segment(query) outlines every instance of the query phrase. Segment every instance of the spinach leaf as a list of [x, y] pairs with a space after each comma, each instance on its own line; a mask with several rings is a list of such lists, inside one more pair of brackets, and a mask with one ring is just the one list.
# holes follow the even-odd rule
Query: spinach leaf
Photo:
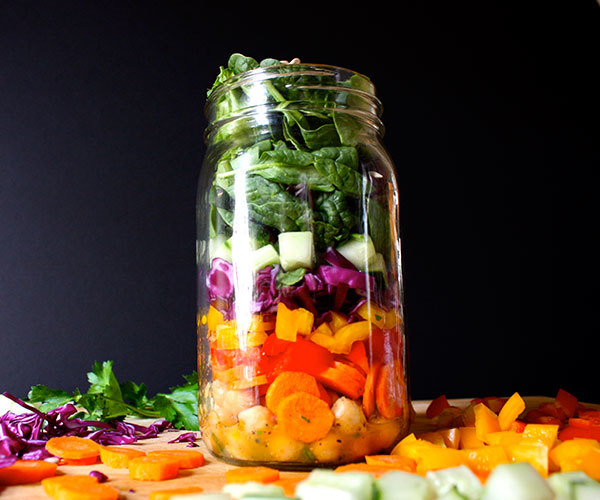
[[318, 195], [315, 199], [315, 220], [313, 223], [313, 228], [315, 235], [315, 244], [318, 250], [323, 250], [330, 246], [334, 246], [346, 240], [350, 234], [358, 224], [358, 219], [356, 212], [350, 204], [347, 198], [341, 192], [337, 190], [331, 193], [323, 193]]
[[365, 179], [361, 173], [357, 171], [358, 165], [358, 156], [355, 148], [351, 147], [344, 146], [340, 147], [325, 147], [313, 152], [315, 158], [314, 165], [316, 170], [325, 177], [337, 188], [345, 194], [358, 197], [363, 194], [365, 187], [363, 184]]
[[367, 215], [369, 230], [369, 234], [377, 251], [383, 255], [386, 262], [389, 262], [391, 247], [390, 220], [390, 215], [388, 209], [380, 202], [373, 198], [368, 200]]
[[279, 289], [287, 286], [291, 286], [296, 284], [302, 280], [306, 272], [305, 268], [299, 268], [294, 270], [286, 272], [279, 272], [275, 279], [276, 287]]

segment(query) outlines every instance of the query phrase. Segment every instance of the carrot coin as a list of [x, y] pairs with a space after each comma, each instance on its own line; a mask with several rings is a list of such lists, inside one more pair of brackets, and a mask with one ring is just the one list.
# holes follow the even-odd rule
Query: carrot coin
[[298, 392], [304, 392], [319, 397], [320, 393], [318, 385], [316, 380], [313, 376], [303, 372], [288, 371], [284, 371], [277, 376], [270, 385], [266, 394], [266, 405], [271, 411], [275, 413], [279, 404], [283, 399], [291, 394]]
[[148, 456], [162, 456], [175, 459], [179, 461], [180, 467], [182, 469], [191, 469], [203, 466], [205, 463], [205, 457], [201, 452], [193, 450], [174, 449], [176, 450], [154, 450], [147, 453]]
[[325, 437], [331, 428], [335, 418], [333, 413], [327, 404], [317, 396], [302, 392], [297, 392], [291, 394], [281, 401], [277, 408], [276, 414], [278, 423], [286, 435], [291, 438], [302, 442], [309, 443], [316, 441]]

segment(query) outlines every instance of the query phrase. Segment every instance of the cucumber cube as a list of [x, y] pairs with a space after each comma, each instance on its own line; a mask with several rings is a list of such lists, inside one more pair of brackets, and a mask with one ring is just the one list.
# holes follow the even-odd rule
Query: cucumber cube
[[262, 247], [256, 250], [252, 251], [251, 256], [252, 268], [254, 272], [256, 272], [265, 267], [280, 264], [280, 259], [279, 255], [273, 245], [269, 244]]
[[600, 484], [586, 483], [576, 483], [573, 485], [572, 496], [572, 500], [596, 500], [600, 499]]
[[376, 487], [380, 493], [379, 498], [387, 500], [434, 500], [436, 497], [436, 492], [430, 481], [426, 478], [416, 474], [400, 471], [392, 471], [385, 474], [376, 480]]
[[216, 237], [209, 240], [209, 258], [211, 263], [214, 258], [222, 258], [231, 264], [232, 260], [232, 253], [231, 238], [227, 239], [224, 235], [217, 235]]
[[312, 268], [314, 260], [314, 244], [312, 232], [307, 231], [305, 232], [284, 232], [279, 234], [278, 238], [280, 263], [284, 271], [288, 271], [300, 268]]
[[374, 479], [370, 474], [357, 472], [337, 473], [331, 470], [319, 469], [314, 469], [307, 478], [296, 486], [296, 496], [301, 500], [374, 500]]
[[476, 500], [480, 498], [483, 489], [483, 485], [477, 476], [473, 473], [471, 469], [464, 465], [428, 472], [427, 477], [434, 487], [437, 493], [440, 497], [455, 489], [461, 495], [470, 500]]
[[373, 260], [376, 254], [376, 250], [372, 240], [368, 235], [358, 234], [352, 234], [349, 240], [335, 249], [358, 269], [358, 270], [365, 271], [368, 267], [369, 262]]
[[468, 497], [461, 495], [456, 488], [453, 488], [444, 494], [437, 497], [437, 500], [469, 500]]
[[251, 481], [243, 483], [233, 483], [225, 485], [222, 489], [222, 492], [230, 495], [236, 499], [245, 499], [250, 497], [255, 498], [285, 498], [285, 494], [283, 488], [270, 484], [263, 484], [258, 482]]
[[515, 463], [497, 465], [488, 478], [480, 500], [554, 500], [555, 496], [547, 481], [534, 469], [532, 465], [526, 462], [519, 462]]

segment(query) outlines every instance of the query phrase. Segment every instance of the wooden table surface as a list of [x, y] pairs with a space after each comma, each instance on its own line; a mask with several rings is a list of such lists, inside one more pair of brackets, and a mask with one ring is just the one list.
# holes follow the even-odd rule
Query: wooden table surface
[[[158, 482], [130, 480], [127, 469], [113, 469], [101, 464], [89, 466], [59, 466], [59, 472], [66, 474], [86, 474], [95, 469], [105, 474], [110, 478], [107, 483], [120, 490], [122, 500], [137, 500], [148, 499], [150, 492], [162, 489], [176, 488], [188, 486], [200, 486], [207, 492], [219, 492], [225, 483], [224, 476], [225, 471], [233, 466], [218, 460], [209, 453], [202, 442], [198, 440], [199, 448], [187, 448], [185, 443], [166, 443], [185, 431], [175, 432], [166, 432], [154, 439], [142, 440], [134, 445], [128, 445], [146, 451], [158, 449], [194, 449], [204, 453], [207, 461], [206, 465], [196, 469], [180, 471], [180, 475], [176, 479]], [[0, 487], [0, 498], [16, 500], [48, 500], [39, 482], [30, 485]], [[424, 416], [429, 401], [413, 401], [416, 415], [411, 431], [417, 433], [426, 431], [430, 429]], [[524, 398], [529, 408], [536, 407], [541, 401], [552, 401], [553, 398], [533, 396]], [[471, 399], [449, 400], [452, 405], [463, 407], [467, 406]], [[282, 471], [280, 477], [292, 477], [307, 473]]]

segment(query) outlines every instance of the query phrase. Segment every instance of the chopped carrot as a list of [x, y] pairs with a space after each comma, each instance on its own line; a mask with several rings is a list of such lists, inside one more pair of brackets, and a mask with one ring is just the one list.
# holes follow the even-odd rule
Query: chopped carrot
[[53, 455], [61, 458], [70, 459], [80, 459], [94, 457], [98, 457], [100, 453], [100, 445], [90, 439], [73, 436], [62, 436], [60, 437], [55, 437], [48, 440], [45, 446], [46, 450]]
[[416, 461], [409, 457], [397, 455], [371, 455], [369, 456], [365, 456], [366, 463], [370, 465], [384, 466], [387, 467], [412, 472], [416, 471]]
[[279, 471], [272, 468], [260, 466], [250, 466], [246, 467], [239, 467], [227, 470], [225, 473], [225, 477], [226, 483], [242, 483], [250, 481], [253, 481], [261, 483], [271, 483], [278, 480], [280, 478]]
[[100, 458], [102, 463], [112, 468], [128, 468], [129, 462], [132, 458], [140, 457], [145, 455], [145, 452], [137, 449], [118, 446], [104, 446], [100, 448]]
[[107, 484], [75, 482], [66, 482], [58, 485], [54, 498], [56, 500], [117, 500], [119, 496], [119, 490]]
[[145, 456], [133, 458], [129, 462], [129, 475], [131, 479], [154, 481], [158, 481], [176, 478], [179, 471], [179, 460], [162, 456]]
[[280, 487], [284, 490], [284, 494], [288, 497], [295, 497], [296, 486], [302, 481], [308, 477], [308, 474], [303, 474], [299, 476], [280, 478], [277, 480], [272, 482], [272, 484]]
[[374, 361], [370, 367], [367, 373], [362, 400], [362, 405], [364, 414], [368, 418], [374, 413], [376, 405], [375, 396], [375, 385], [379, 371], [381, 367], [381, 361]]
[[498, 424], [501, 431], [509, 430], [510, 426], [519, 416], [525, 409], [525, 402], [516, 391], [505, 403], [498, 414]]
[[331, 407], [333, 400], [331, 395], [325, 388], [322, 384], [317, 382], [317, 384], [319, 391], [319, 397], [324, 401]]
[[296, 392], [288, 396], [279, 403], [276, 413], [277, 420], [283, 431], [290, 438], [307, 443], [316, 441], [325, 437], [331, 428], [335, 418], [333, 413], [325, 401], [318, 397], [308, 393], [302, 392]]
[[298, 392], [304, 392], [319, 397], [320, 393], [315, 377], [306, 373], [297, 371], [283, 371], [273, 380], [268, 389], [266, 395], [266, 405], [271, 411], [275, 413], [280, 402], [291, 394]]
[[369, 368], [369, 364], [368, 359], [366, 354], [366, 350], [364, 341], [357, 341], [352, 344], [350, 352], [346, 358], [352, 362], [361, 369], [364, 375], [368, 374]]
[[57, 464], [39, 460], [17, 460], [14, 464], [7, 467], [0, 468], [0, 485], [15, 485], [39, 482], [43, 479], [54, 476], [57, 468]]
[[352, 399], [357, 399], [363, 394], [366, 379], [359, 370], [347, 364], [338, 361], [334, 361], [334, 366], [325, 368], [317, 374], [317, 380], [323, 384], [327, 388], [331, 389]]
[[204, 491], [202, 487], [192, 486], [188, 487], [175, 488], [171, 489], [159, 490], [151, 492], [149, 496], [149, 500], [170, 500], [174, 496], [178, 495], [182, 495], [196, 493], [200, 493]]
[[93, 456], [95, 457], [91, 457], [76, 459], [70, 459], [66, 458], [60, 460], [60, 465], [81, 466], [97, 464], [98, 460], [98, 456]]
[[180, 469], [191, 469], [200, 467], [205, 464], [205, 456], [200, 452], [195, 450], [179, 449], [173, 449], [169, 450], [155, 450], [147, 452], [147, 456], [161, 456], [173, 458], [179, 460]]
[[376, 406], [379, 414], [386, 419], [394, 419], [403, 415], [404, 409], [404, 403], [405, 389], [402, 383], [403, 378], [399, 372], [401, 368], [399, 364], [385, 364], [381, 367], [375, 387]]
[[42, 479], [41, 483], [45, 493], [50, 497], [54, 499], [57, 498], [58, 491], [61, 486], [67, 484], [83, 484], [92, 487], [98, 483], [97, 479], [88, 475], [61, 475]]

